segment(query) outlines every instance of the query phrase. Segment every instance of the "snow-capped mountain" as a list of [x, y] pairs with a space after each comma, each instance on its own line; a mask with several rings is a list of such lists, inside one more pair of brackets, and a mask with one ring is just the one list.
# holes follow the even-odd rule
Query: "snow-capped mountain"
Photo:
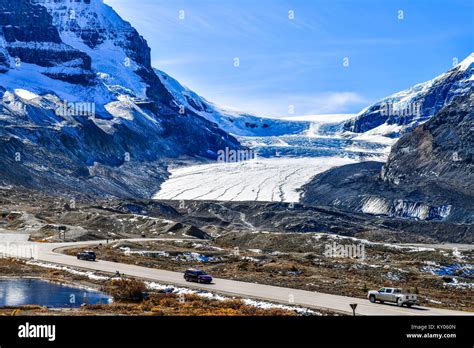
[[26, 185], [39, 188], [80, 190], [84, 192], [95, 192], [148, 197], [154, 193], [166, 176], [164, 165], [165, 160], [186, 156], [217, 157], [217, 152], [225, 148], [236, 149], [241, 147], [237, 140], [212, 123], [191, 110], [181, 112], [178, 101], [169, 93], [151, 66], [150, 49], [145, 41], [130, 24], [124, 21], [108, 6], [100, 0], [71, 1], [67, 0], [0, 0], [0, 156], [3, 166], [0, 172], [0, 182]]
[[403, 136], [394, 145], [386, 163], [374, 162], [365, 162], [339, 167], [318, 175], [303, 187], [302, 203], [334, 206], [345, 210], [365, 213], [373, 215], [385, 215], [395, 217], [413, 218], [421, 220], [434, 220], [470, 224], [474, 223], [474, 178], [472, 174], [474, 169], [474, 90], [457, 97], [429, 120]]
[[343, 130], [358, 133], [364, 133], [368, 135], [379, 135], [396, 138], [428, 120], [444, 107], [452, 102], [456, 96], [467, 94], [474, 85], [474, 52], [460, 63], [445, 73], [429, 81], [418, 84], [408, 89], [387, 97], [363, 110], [357, 117], [343, 124]]
[[308, 205], [326, 205], [366, 214], [471, 224], [474, 220], [473, 192], [473, 136], [474, 54], [471, 54], [459, 64], [447, 72], [429, 81], [395, 94], [380, 101], [363, 111], [355, 118], [323, 130], [330, 133], [342, 134], [353, 140], [364, 141], [374, 141], [393, 145], [386, 162], [365, 162], [338, 167], [317, 175], [302, 188], [301, 202]]
[[91, 60], [88, 55], [63, 42], [56, 28], [52, 25], [50, 16], [44, 7], [34, 5], [25, 1], [9, 1], [1, 0], [0, 5], [1, 16], [0, 21], [2, 28], [0, 35], [0, 61], [1, 71], [5, 72], [12, 66], [19, 67], [22, 62], [33, 64], [43, 67], [42, 74], [58, 80], [67, 80], [73, 83], [80, 83], [87, 84], [93, 76], [91, 69]]
[[292, 121], [280, 119], [263, 118], [248, 114], [224, 109], [208, 101], [180, 83], [176, 80], [162, 71], [155, 69], [155, 71], [164, 85], [176, 101], [180, 102], [180, 107], [190, 110], [216, 124], [225, 131], [236, 136], [279, 136], [284, 135], [299, 134], [306, 131], [310, 128], [311, 123], [306, 121]]

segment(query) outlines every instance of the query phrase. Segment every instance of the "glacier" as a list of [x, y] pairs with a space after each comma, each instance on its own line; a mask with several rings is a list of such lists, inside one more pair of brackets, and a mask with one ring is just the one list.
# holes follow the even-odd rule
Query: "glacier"
[[317, 174], [333, 167], [356, 162], [355, 160], [339, 157], [318, 157], [308, 158], [302, 157], [300, 158], [263, 158], [235, 163], [220, 163], [189, 166], [172, 169], [170, 178], [162, 184], [160, 191], [154, 197], [155, 199], [166, 200], [207, 200], [230, 201], [265, 201], [298, 202], [300, 194], [299, 188]]

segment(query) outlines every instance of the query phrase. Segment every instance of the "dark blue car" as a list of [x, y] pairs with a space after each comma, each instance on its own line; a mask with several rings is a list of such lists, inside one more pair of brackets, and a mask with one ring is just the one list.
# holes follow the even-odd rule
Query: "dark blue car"
[[82, 260], [91, 261], [95, 261], [96, 259], [96, 255], [94, 251], [82, 251], [77, 254], [77, 259]]
[[185, 271], [184, 276], [185, 280], [190, 282], [194, 282], [210, 284], [212, 282], [213, 278], [208, 274], [201, 270], [190, 269]]

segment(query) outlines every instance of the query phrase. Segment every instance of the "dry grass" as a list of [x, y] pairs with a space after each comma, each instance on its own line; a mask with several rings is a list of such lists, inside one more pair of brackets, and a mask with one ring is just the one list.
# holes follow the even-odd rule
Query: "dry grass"
[[45, 307], [33, 305], [0, 308], [0, 316], [73, 315], [93, 315], [176, 316], [295, 316], [296, 312], [279, 309], [263, 309], [247, 305], [243, 301], [236, 299], [230, 299], [222, 301], [203, 297], [193, 294], [180, 295], [151, 292], [146, 296], [142, 296], [147, 290], [144, 282], [134, 279], [114, 279], [107, 282], [89, 279], [83, 276], [71, 274], [60, 270], [46, 270], [38, 266], [30, 265], [21, 260], [9, 259], [0, 259], [0, 275], [7, 277], [39, 277], [57, 282], [81, 284], [90, 287], [94, 287], [107, 292], [113, 296], [115, 301], [109, 304], [86, 305], [82, 307], [62, 310], [51, 310]]
[[110, 282], [106, 289], [109, 294], [111, 294], [114, 300], [120, 302], [140, 302], [145, 298], [147, 289], [146, 284], [142, 281], [134, 279], [127, 279], [123, 278], [121, 279], [115, 279]]
[[[233, 246], [221, 251], [215, 251], [211, 249], [193, 247], [192, 243], [156, 242], [135, 243], [134, 247], [144, 250], [159, 250], [168, 252], [173, 255], [179, 252], [197, 252], [208, 255], [217, 255], [222, 257], [222, 261], [203, 262], [175, 260], [171, 257], [147, 257], [136, 254], [128, 255], [110, 245], [96, 247], [97, 258], [107, 260], [181, 272], [187, 268], [198, 267], [216, 277], [273, 285], [361, 298], [366, 298], [367, 290], [388, 286], [408, 288], [418, 293], [422, 305], [442, 308], [474, 311], [471, 290], [459, 288], [450, 288], [445, 285], [442, 277], [421, 271], [426, 261], [435, 262], [443, 265], [459, 262], [452, 257], [451, 253], [434, 251], [409, 252], [397, 249], [391, 249], [381, 246], [366, 246], [367, 257], [364, 263], [354, 259], [324, 257], [324, 240], [311, 241], [311, 236], [298, 236], [304, 252], [286, 252], [275, 256], [268, 252], [254, 253], [241, 248], [240, 257], [232, 255]], [[276, 236], [271, 250], [291, 250], [293, 246], [284, 245], [286, 236]], [[473, 253], [464, 252], [465, 262], [471, 262]], [[249, 259], [241, 259], [243, 256], [260, 259], [259, 263]], [[255, 248], [262, 247], [261, 245], [249, 245]], [[391, 278], [394, 273], [399, 279]], [[222, 248], [223, 244], [213, 244]]]
[[83, 313], [92, 311], [97, 314], [98, 312], [107, 311], [113, 313], [120, 313], [130, 315], [178, 316], [296, 316], [295, 312], [276, 308], [274, 309], [262, 309], [252, 306], [247, 305], [242, 301], [238, 299], [230, 299], [222, 301], [204, 298], [194, 294], [187, 294], [183, 296], [179, 296], [174, 294], [168, 294], [152, 293], [149, 298], [139, 303], [129, 303], [119, 302], [108, 305], [88, 305], [82, 308]]

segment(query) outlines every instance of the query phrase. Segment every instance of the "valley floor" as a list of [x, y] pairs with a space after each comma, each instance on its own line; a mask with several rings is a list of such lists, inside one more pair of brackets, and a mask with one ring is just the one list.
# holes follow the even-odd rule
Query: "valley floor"
[[[357, 301], [368, 315], [395, 314], [424, 315], [450, 309], [472, 312], [473, 251], [469, 244], [437, 245], [435, 235], [418, 239], [420, 231], [433, 227], [430, 223], [422, 222], [407, 224], [403, 221], [361, 216], [356, 214], [346, 215], [337, 210], [320, 207], [305, 207], [296, 203], [291, 209], [288, 203], [179, 201], [95, 200], [88, 198], [78, 199], [72, 208], [68, 199], [27, 190], [0, 188], [0, 198], [3, 202], [0, 214], [0, 246], [21, 253], [20, 257], [37, 258], [40, 263], [57, 264], [111, 274], [116, 271], [162, 284], [174, 284], [181, 287], [193, 287], [182, 278], [182, 272], [189, 267], [200, 267], [215, 276], [214, 291], [234, 296], [288, 304], [288, 294], [300, 294], [295, 303], [306, 308], [325, 308], [333, 311], [348, 310], [348, 301]], [[404, 287], [418, 293], [427, 310], [401, 309], [388, 305], [370, 304], [366, 298], [367, 290], [383, 286]], [[68, 252], [73, 254], [83, 247], [95, 249], [99, 261], [92, 264], [58, 252], [63, 247], [75, 248]], [[334, 254], [342, 245], [357, 255], [338, 256]], [[21, 275], [15, 268], [3, 272], [0, 266], [0, 274]], [[35, 256], [31, 249], [19, 248], [24, 244], [34, 246], [39, 253]], [[412, 246], [403, 245], [399, 243], [430, 243], [434, 245]], [[446, 242], [452, 243], [456, 236], [445, 232]], [[417, 232], [416, 238], [410, 238], [412, 229]], [[131, 307], [133, 314], [140, 312], [139, 308]], [[75, 281], [74, 276], [63, 278]], [[158, 306], [161, 300], [151, 304]]]
[[[418, 294], [421, 305], [454, 310], [474, 311], [471, 295], [474, 284], [472, 258], [474, 254], [472, 246], [461, 251], [455, 246], [431, 247], [369, 242], [367, 240], [317, 233], [292, 234], [290, 240], [288, 234], [264, 233], [239, 233], [227, 233], [213, 241], [183, 240], [163, 240], [140, 242], [117, 241], [108, 245], [97, 245], [92, 247], [100, 259], [158, 269], [181, 272], [188, 268], [198, 267], [218, 278], [270, 285], [362, 299], [366, 300], [368, 289], [376, 290], [383, 286], [401, 287]], [[354, 257], [340, 257], [328, 254], [328, 249], [341, 246], [359, 246], [364, 254]], [[88, 246], [63, 250], [70, 255], [74, 255]]]

